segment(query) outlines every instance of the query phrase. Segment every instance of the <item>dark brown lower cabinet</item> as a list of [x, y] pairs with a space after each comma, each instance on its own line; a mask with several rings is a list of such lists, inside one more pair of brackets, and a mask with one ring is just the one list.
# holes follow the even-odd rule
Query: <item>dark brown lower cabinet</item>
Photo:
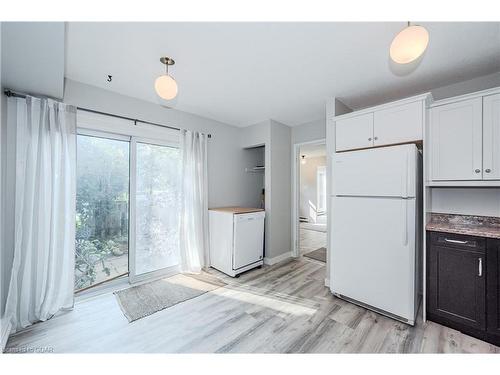
[[470, 335], [500, 346], [500, 240], [455, 234], [436, 232], [427, 232], [427, 250], [426, 311], [428, 319], [458, 330]]
[[487, 298], [486, 302], [487, 310], [487, 341], [500, 346], [500, 267], [500, 240], [488, 239], [487, 242]]
[[486, 242], [484, 238], [436, 232], [428, 232], [427, 271], [427, 315], [428, 319], [459, 330], [468, 334], [486, 340]]

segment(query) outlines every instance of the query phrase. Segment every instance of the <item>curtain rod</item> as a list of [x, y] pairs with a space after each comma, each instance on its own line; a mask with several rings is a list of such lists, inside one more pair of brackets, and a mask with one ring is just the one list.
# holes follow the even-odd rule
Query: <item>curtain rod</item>
[[[113, 117], [132, 121], [136, 122], [140, 122], [151, 125], [167, 128], [175, 130], [182, 130], [179, 128], [170, 126], [152, 122], [132, 118], [124, 116], [112, 114], [104, 112], [94, 110], [81, 107], [77, 107], [78, 110], [80, 110], [92, 113], [109, 116]], [[26, 94], [19, 93], [8, 89], [3, 91], [7, 97], [26, 98]], [[211, 134], [207, 134], [208, 139], [212, 137]]]

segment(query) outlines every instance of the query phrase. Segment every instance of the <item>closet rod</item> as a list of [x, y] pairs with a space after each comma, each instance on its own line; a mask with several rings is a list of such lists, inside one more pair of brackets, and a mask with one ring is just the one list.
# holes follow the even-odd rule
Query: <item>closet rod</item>
[[[94, 110], [81, 107], [77, 107], [78, 110], [80, 110], [92, 113], [109, 116], [113, 117], [132, 121], [137, 122], [141, 122], [147, 124], [156, 126], [163, 127], [175, 130], [182, 130], [179, 128], [170, 126], [156, 123], [152, 122], [135, 119], [129, 117], [118, 115], [108, 113]], [[21, 93], [16, 92], [7, 89], [3, 92], [8, 97], [26, 98], [26, 95]], [[207, 134], [208, 139], [212, 137], [211, 134]]]

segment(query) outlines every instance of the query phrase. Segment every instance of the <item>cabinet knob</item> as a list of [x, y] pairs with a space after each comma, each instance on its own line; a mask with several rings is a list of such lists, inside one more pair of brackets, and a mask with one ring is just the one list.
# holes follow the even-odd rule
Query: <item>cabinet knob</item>
[[369, 139], [368, 137], [368, 141], [371, 141], [372, 140], [371, 136]]
[[374, 140], [378, 140], [378, 137], [374, 137]]
[[490, 173], [491, 171], [492, 170], [488, 168], [486, 169], [485, 170], [486, 173]]
[[475, 173], [480, 173], [480, 169], [475, 169]]

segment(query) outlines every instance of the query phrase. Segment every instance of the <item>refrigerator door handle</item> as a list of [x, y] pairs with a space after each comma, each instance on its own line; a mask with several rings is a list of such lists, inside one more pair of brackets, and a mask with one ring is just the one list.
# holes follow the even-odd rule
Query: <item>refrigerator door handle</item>
[[409, 152], [410, 151], [406, 152], [406, 158], [404, 176], [403, 193], [403, 197], [406, 198], [408, 197], [408, 188], [409, 180], [408, 182], [409, 176], [409, 168], [410, 170], [409, 161]]
[[408, 201], [407, 199], [403, 199], [402, 201], [404, 206], [403, 212], [404, 210], [404, 217], [403, 236], [403, 245], [406, 246], [407, 246], [408, 242]]

